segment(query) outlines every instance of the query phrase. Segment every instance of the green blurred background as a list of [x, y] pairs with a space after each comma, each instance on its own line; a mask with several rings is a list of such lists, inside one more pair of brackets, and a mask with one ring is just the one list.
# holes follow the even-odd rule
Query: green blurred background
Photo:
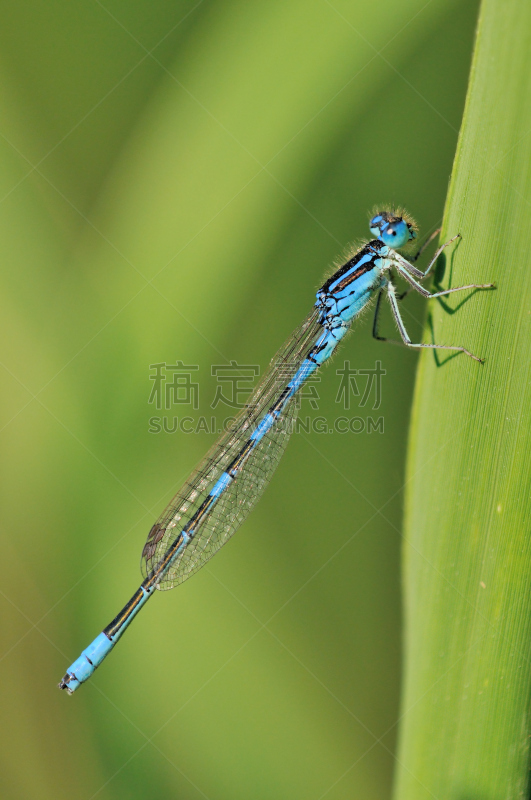
[[[478, 2], [405, 0], [262, 3], [88, 0], [0, 4], [0, 202], [2, 365], [2, 517], [1, 798], [324, 798], [389, 798], [392, 779], [400, 681], [400, 533], [405, 448], [416, 355], [372, 341], [368, 315], [322, 377], [318, 415], [334, 420], [339, 414], [384, 416], [384, 434], [295, 434], [264, 498], [232, 542], [189, 583], [152, 601], [92, 681], [70, 699], [55, 688], [68, 665], [124, 604], [140, 582], [138, 561], [147, 530], [213, 439], [212, 435], [149, 434], [150, 364], [180, 360], [199, 366], [200, 414], [210, 417], [215, 388], [210, 365], [236, 361], [265, 368], [276, 350], [309, 310], [327, 267], [348, 242], [367, 235], [367, 211], [382, 200], [406, 205], [426, 233], [440, 223], [464, 100]], [[385, 370], [382, 408], [342, 410], [335, 402], [339, 369], [347, 358], [355, 368], [371, 368], [379, 358]], [[424, 303], [410, 299], [406, 318], [412, 334], [420, 335]]]

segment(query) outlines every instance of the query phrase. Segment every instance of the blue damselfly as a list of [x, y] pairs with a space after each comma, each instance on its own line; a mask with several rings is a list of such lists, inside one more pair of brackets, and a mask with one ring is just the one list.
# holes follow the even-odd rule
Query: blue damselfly
[[143, 582], [126, 606], [70, 667], [59, 685], [71, 693], [87, 680], [113, 647], [140, 609], [157, 589], [170, 589], [181, 583], [208, 561], [233, 534], [249, 513], [265, 489], [285, 449], [297, 410], [296, 395], [308, 378], [328, 360], [349, 329], [353, 320], [376, 297], [373, 335], [380, 340], [390, 341], [378, 335], [378, 320], [383, 294], [387, 294], [403, 346], [460, 351], [478, 362], [482, 360], [463, 347], [412, 342], [401, 317], [395, 277], [400, 276], [425, 298], [434, 298], [464, 290], [493, 288], [493, 284], [471, 284], [431, 293], [419, 283], [427, 277], [440, 254], [457, 236], [439, 247], [424, 273], [413, 264], [424, 248], [409, 261], [397, 252], [416, 237], [416, 225], [402, 210], [383, 210], [373, 214], [369, 229], [375, 238], [354, 251], [317, 292], [317, 299], [309, 315], [276, 355], [249, 402], [228, 431], [224, 433], [173, 499], [149, 532], [142, 554]]

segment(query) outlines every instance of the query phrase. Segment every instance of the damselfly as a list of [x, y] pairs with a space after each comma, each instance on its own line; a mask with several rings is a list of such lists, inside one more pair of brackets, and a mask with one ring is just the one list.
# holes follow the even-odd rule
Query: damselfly
[[181, 583], [208, 561], [234, 533], [258, 500], [276, 468], [287, 443], [297, 411], [296, 395], [308, 378], [328, 360], [356, 317], [376, 297], [376, 307], [373, 328], [375, 339], [391, 341], [378, 335], [378, 320], [383, 294], [387, 294], [402, 343], [408, 347], [460, 351], [478, 362], [482, 360], [463, 347], [411, 342], [401, 316], [394, 278], [397, 274], [428, 299], [467, 289], [493, 289], [493, 284], [471, 284], [431, 293], [419, 283], [427, 276], [444, 248], [457, 239], [459, 235], [439, 247], [424, 272], [413, 265], [423, 248], [409, 261], [396, 252], [417, 236], [415, 223], [402, 210], [382, 210], [370, 218], [370, 231], [375, 238], [357, 249], [320, 289], [312, 311], [277, 354], [252, 397], [229, 430], [217, 442], [152, 527], [142, 553], [143, 582], [126, 606], [70, 667], [58, 687], [72, 693], [87, 680], [116, 643], [132, 620], [156, 589], [170, 589]]

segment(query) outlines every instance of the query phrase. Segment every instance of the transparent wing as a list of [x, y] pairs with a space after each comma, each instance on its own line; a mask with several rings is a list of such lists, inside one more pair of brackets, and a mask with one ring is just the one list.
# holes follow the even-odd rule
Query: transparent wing
[[[169, 547], [208, 495], [213, 486], [247, 441], [258, 423], [293, 376], [322, 331], [317, 310], [313, 310], [276, 355], [246, 407], [240, 412], [230, 430], [223, 434], [172, 500], [149, 533], [142, 554], [141, 568], [143, 576], [147, 577], [161, 560]], [[181, 583], [202, 566], [229, 539], [246, 517], [263, 492], [281, 458], [289, 438], [297, 412], [296, 398], [292, 398], [286, 405], [276, 422], [250, 454], [242, 468], [201, 523], [192, 539], [159, 583], [158, 589], [169, 589]]]

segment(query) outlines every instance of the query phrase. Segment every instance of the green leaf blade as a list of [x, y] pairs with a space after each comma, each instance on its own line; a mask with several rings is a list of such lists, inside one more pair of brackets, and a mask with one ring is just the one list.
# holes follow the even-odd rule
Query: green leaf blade
[[529, 578], [531, 573], [530, 510], [531, 443], [529, 439], [531, 338], [531, 282], [529, 272], [529, 242], [531, 238], [531, 121], [529, 55], [530, 50], [531, 6], [487, 0], [483, 4], [465, 114], [447, 204], [442, 242], [460, 231], [463, 241], [447, 254], [443, 287], [496, 281], [498, 290], [454, 297], [444, 304], [432, 300], [426, 341], [463, 345], [487, 360], [482, 367], [463, 356], [422, 354], [417, 381], [409, 451], [404, 554], [406, 609], [406, 673], [396, 798], [411, 800], [436, 796], [450, 800], [524, 797], [528, 787], [531, 613]]

